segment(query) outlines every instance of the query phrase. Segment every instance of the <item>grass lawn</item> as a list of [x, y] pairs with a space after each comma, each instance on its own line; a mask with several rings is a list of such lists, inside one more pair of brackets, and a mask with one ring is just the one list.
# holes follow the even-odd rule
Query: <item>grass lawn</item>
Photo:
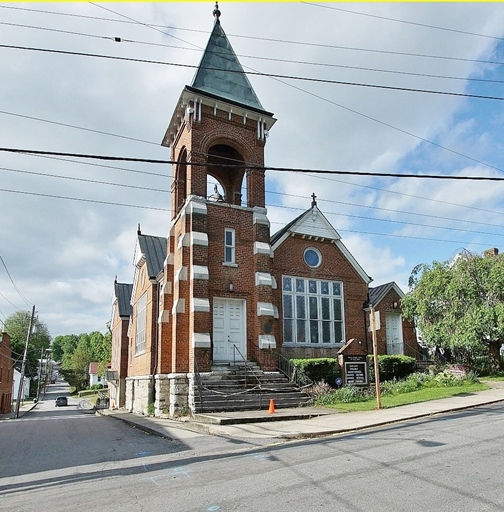
[[[388, 408], [439, 399], [457, 395], [470, 393], [489, 389], [489, 386], [481, 382], [462, 386], [448, 387], [426, 388], [408, 393], [381, 396], [381, 400], [382, 408]], [[326, 407], [338, 410], [343, 412], [366, 411], [375, 410], [377, 407], [376, 399], [372, 399], [365, 402], [347, 403], [343, 403], [339, 402], [332, 405], [324, 405]]]

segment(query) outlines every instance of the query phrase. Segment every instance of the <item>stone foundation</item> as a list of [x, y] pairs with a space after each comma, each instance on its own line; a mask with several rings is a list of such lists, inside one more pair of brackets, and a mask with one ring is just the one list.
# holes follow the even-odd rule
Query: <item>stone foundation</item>
[[170, 417], [186, 416], [191, 413], [189, 406], [189, 383], [188, 374], [184, 373], [172, 373], [167, 375], [170, 383], [169, 392], [169, 413]]
[[151, 376], [137, 376], [133, 377], [126, 378], [126, 397], [125, 406], [128, 411], [131, 412], [147, 415], [149, 402], [152, 401], [152, 380]]

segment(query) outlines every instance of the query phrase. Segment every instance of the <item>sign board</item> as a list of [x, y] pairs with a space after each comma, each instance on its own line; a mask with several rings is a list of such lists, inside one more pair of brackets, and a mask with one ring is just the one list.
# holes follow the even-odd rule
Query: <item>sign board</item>
[[350, 385], [361, 386], [368, 385], [368, 378], [367, 355], [346, 355], [344, 359], [345, 384]]
[[[380, 313], [379, 311], [375, 311], [375, 330], [380, 330]], [[372, 324], [371, 313], [369, 313], [369, 321], [368, 332], [371, 332], [372, 330]]]

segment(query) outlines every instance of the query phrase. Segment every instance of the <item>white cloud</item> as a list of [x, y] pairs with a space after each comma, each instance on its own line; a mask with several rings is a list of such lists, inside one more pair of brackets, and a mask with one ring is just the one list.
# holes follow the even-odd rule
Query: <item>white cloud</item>
[[[144, 233], [165, 237], [169, 230], [171, 169], [168, 165], [90, 161], [85, 164], [2, 152], [0, 183], [0, 252], [18, 288], [37, 309], [53, 335], [103, 330], [110, 316], [113, 279], [128, 283], [133, 277], [132, 261], [138, 223]], [[475, 60], [501, 61], [504, 45], [497, 40], [463, 33], [504, 36], [504, 6], [496, 3], [420, 3], [308, 4], [307, 3], [222, 3], [221, 23], [243, 65], [262, 72], [377, 85], [500, 96], [499, 83], [467, 82], [466, 78], [502, 79], [501, 66]], [[266, 163], [271, 166], [375, 172], [406, 172], [501, 175], [461, 156], [466, 155], [504, 170], [502, 132], [504, 121], [503, 102], [284, 79], [249, 76], [262, 105], [278, 118], [266, 145]], [[3, 48], [0, 63], [0, 111], [86, 128], [95, 132], [0, 113], [3, 137], [0, 146], [168, 160], [171, 152], [159, 145], [184, 85], [191, 83], [195, 70], [191, 68]], [[503, 204], [501, 183], [399, 179], [358, 176], [328, 176], [267, 172], [267, 185], [268, 199], [272, 233], [311, 206], [311, 194], [316, 193], [319, 207], [341, 234], [344, 242], [377, 284], [394, 280], [404, 289], [411, 268], [418, 263], [447, 258], [466, 242], [473, 251], [500, 245]], [[91, 4], [11, 4], [1, 7], [3, 21], [51, 29], [47, 30], [2, 26], [2, 43], [192, 65], [197, 66], [212, 26], [213, 5], [197, 3], [142, 3], [108, 4], [101, 8]], [[0, 320], [20, 307], [28, 309], [0, 267]], [[143, 23], [178, 27], [164, 30], [130, 22], [111, 10]], [[39, 13], [34, 10], [94, 16], [103, 20]], [[95, 181], [91, 183], [18, 172], [50, 174]], [[409, 20], [426, 26], [404, 24], [372, 16]], [[48, 196], [79, 198], [103, 203], [68, 200]], [[460, 32], [433, 29], [427, 26], [445, 26]], [[104, 202], [144, 206], [140, 208], [110, 205]], [[340, 9], [370, 14], [363, 17]], [[128, 187], [99, 184], [111, 181]], [[130, 139], [105, 135], [97, 132], [116, 134]], [[445, 230], [427, 227], [440, 224]], [[464, 209], [447, 203], [470, 206]]]

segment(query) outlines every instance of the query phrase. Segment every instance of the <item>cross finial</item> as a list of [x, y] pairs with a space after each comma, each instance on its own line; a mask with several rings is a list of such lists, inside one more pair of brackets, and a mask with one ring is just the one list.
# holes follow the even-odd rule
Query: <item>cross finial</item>
[[311, 205], [312, 207], [317, 206], [316, 197], [315, 193], [312, 193], [312, 201]]

